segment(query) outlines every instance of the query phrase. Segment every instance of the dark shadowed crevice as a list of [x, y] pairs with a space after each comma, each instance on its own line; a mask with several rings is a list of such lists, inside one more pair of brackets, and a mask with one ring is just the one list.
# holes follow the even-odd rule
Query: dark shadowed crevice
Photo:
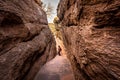
[[11, 26], [16, 25], [18, 25], [23, 24], [23, 20], [18, 16], [16, 14], [5, 11], [0, 11], [0, 14], [4, 16], [3, 20], [1, 22], [1, 27], [6, 27], [4, 26], [9, 27], [11, 24]]

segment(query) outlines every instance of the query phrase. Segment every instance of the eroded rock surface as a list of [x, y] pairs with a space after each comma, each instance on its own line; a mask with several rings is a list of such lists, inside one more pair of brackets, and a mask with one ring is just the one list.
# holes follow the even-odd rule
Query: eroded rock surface
[[54, 39], [48, 27], [48, 24], [45, 12], [41, 9], [40, 4], [42, 4], [37, 1], [39, 0], [0, 0], [0, 80], [33, 80], [34, 77], [41, 67], [41, 66], [54, 57], [56, 52], [55, 43]]
[[64, 37], [64, 43], [67, 49], [68, 54], [67, 55], [71, 63], [72, 67], [74, 71], [75, 77], [76, 80], [120, 80], [120, 0], [60, 0], [60, 2], [58, 6], [58, 16], [60, 20], [60, 23], [63, 28], [62, 32]]

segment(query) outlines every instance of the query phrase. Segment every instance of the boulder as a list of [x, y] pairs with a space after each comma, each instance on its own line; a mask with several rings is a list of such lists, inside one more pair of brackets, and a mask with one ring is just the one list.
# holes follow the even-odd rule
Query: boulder
[[55, 41], [51, 32], [48, 26], [47, 18], [45, 13], [42, 9], [38, 1], [36, 3], [36, 0], [0, 0], [0, 80], [33, 80], [35, 76], [41, 67], [48, 61], [53, 58], [56, 54], [56, 46]]
[[63, 27], [62, 32], [64, 44], [67, 50], [67, 55], [71, 63], [74, 73], [75, 79], [78, 80], [120, 80], [120, 0], [60, 0], [60, 2], [58, 6], [57, 13], [60, 20], [60, 22], [59, 24]]

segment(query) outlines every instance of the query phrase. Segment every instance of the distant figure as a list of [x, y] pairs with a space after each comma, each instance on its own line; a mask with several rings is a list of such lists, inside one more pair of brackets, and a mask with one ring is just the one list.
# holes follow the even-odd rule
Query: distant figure
[[58, 46], [58, 55], [61, 56], [61, 52], [62, 50], [60, 46]]

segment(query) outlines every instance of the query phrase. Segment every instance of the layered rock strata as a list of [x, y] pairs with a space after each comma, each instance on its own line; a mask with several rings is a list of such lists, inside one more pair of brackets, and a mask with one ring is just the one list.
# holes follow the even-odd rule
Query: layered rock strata
[[41, 3], [40, 3], [36, 0], [0, 0], [0, 80], [33, 80], [34, 77], [41, 67], [44, 64], [49, 60], [53, 58], [56, 54], [55, 40], [54, 39], [51, 33], [49, 27], [48, 29], [48, 24], [45, 12], [41, 9]]
[[67, 49], [67, 55], [70, 61], [74, 72], [75, 78], [77, 80], [120, 80], [120, 0], [60, 0], [57, 11], [61, 26], [63, 27], [62, 31], [64, 39], [64, 43]]

